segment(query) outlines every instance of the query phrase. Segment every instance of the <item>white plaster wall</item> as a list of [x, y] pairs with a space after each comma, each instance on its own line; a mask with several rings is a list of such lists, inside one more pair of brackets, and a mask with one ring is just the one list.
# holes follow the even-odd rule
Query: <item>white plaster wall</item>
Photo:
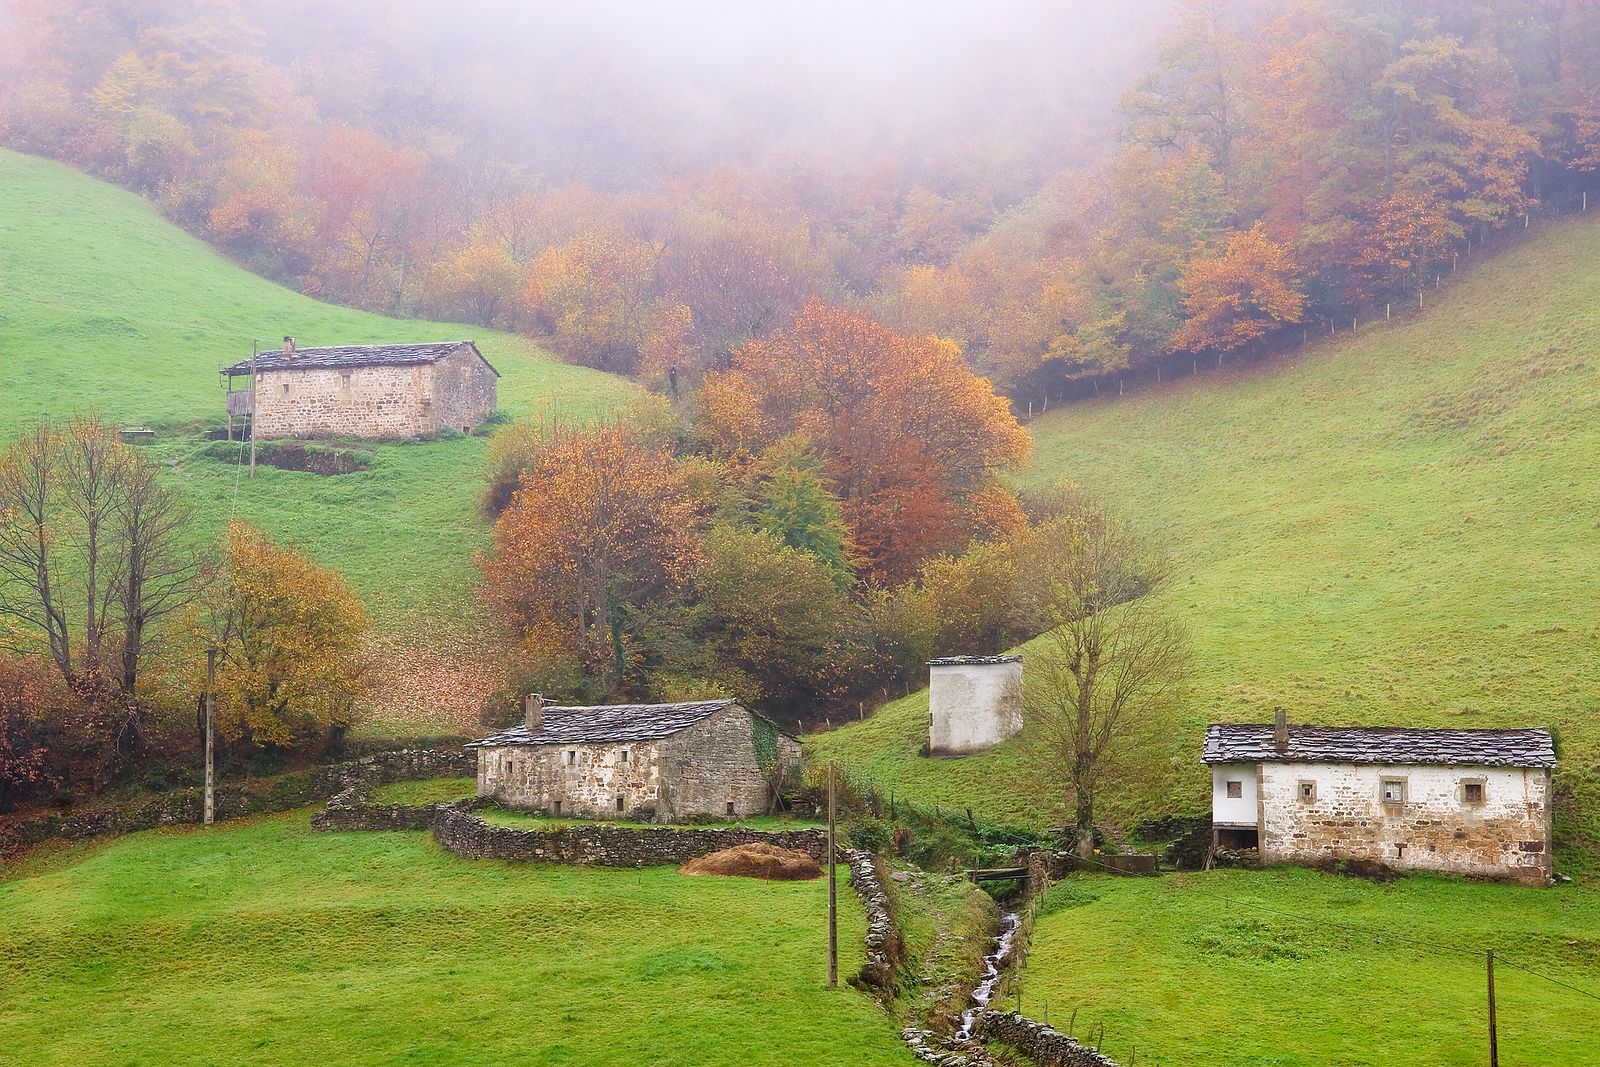
[[[1257, 798], [1257, 784], [1258, 764], [1218, 764], [1212, 766], [1213, 780], [1213, 823], [1222, 826], [1257, 826], [1259, 817]], [[1226, 785], [1230, 781], [1238, 781], [1241, 785], [1239, 798], [1228, 798]]]
[[940, 665], [930, 667], [930, 753], [937, 756], [965, 755], [985, 750], [1017, 734], [1023, 725], [1022, 662], [1015, 663]]
[[[1289, 859], [1365, 858], [1398, 867], [1535, 880], [1548, 876], [1550, 865], [1549, 774], [1542, 769], [1409, 765], [1402, 766], [1268, 763], [1262, 767], [1262, 859], [1267, 862]], [[1384, 804], [1380, 797], [1383, 778], [1405, 778], [1407, 798], [1402, 805]], [[1481, 780], [1486, 788], [1482, 804], [1462, 803], [1463, 780]], [[1301, 801], [1299, 783], [1316, 782], [1316, 800]]]

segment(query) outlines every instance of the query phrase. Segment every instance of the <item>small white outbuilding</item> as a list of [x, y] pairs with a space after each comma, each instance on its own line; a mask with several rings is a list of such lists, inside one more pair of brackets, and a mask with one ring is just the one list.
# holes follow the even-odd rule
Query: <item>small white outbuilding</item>
[[1023, 726], [1023, 688], [1021, 656], [947, 657], [929, 661], [930, 732], [929, 754], [938, 757], [955, 757], [981, 752], [1017, 734]]

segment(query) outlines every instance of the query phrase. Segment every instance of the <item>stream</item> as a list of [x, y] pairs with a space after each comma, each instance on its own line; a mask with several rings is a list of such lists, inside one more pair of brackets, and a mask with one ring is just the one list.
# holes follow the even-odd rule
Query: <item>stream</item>
[[981, 980], [971, 993], [971, 1006], [963, 1013], [956, 1039], [960, 1041], [971, 1041], [973, 1028], [979, 1015], [990, 1002], [999, 983], [1006, 958], [1010, 953], [1021, 924], [1020, 913], [1013, 911], [1005, 913], [1002, 917], [1001, 931], [996, 937], [993, 951], [984, 957]]

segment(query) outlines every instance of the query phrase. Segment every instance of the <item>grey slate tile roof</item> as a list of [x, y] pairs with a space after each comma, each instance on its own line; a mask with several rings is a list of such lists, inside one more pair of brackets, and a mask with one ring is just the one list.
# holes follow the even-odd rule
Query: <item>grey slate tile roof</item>
[[[298, 348], [293, 358], [288, 358], [282, 350], [258, 353], [255, 362], [257, 371], [292, 369], [330, 369], [375, 366], [414, 366], [434, 363], [465, 346], [482, 359], [472, 340], [446, 342], [374, 345], [357, 345]], [[233, 375], [250, 374], [251, 360], [245, 360], [225, 368], [224, 373]]]
[[995, 656], [951, 656], [932, 659], [927, 662], [927, 666], [991, 665], [1002, 664], [1022, 661], [1022, 657], [1018, 655], [999, 655]]
[[466, 747], [576, 743], [598, 743], [660, 739], [699, 722], [714, 713], [738, 704], [733, 699], [649, 705], [567, 706], [545, 706], [542, 711], [542, 728], [530, 732], [523, 724], [470, 743]]
[[1547, 729], [1470, 730], [1452, 729], [1328, 727], [1305, 725], [1290, 725], [1286, 752], [1275, 747], [1273, 724], [1212, 724], [1207, 729], [1202, 760], [1206, 763], [1315, 762], [1403, 765], [1418, 764], [1554, 768], [1556, 760], [1552, 736]]

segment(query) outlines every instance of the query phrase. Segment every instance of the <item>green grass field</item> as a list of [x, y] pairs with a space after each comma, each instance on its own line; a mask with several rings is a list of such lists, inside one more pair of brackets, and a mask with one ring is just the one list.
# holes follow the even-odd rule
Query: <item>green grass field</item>
[[[635, 871], [468, 861], [447, 854], [421, 832], [316, 834], [304, 811], [218, 827], [150, 831], [33, 860], [0, 887], [0, 1060], [33, 1064], [333, 1064], [724, 1065], [884, 1065], [913, 1063], [883, 1011], [850, 987], [824, 988], [826, 884], [680, 876], [670, 867]], [[865, 920], [852, 892], [841, 889], [841, 971], [859, 968]]]
[[[1165, 600], [1188, 626], [1195, 654], [1184, 719], [1111, 808], [1130, 817], [1170, 808], [1204, 809], [1206, 777], [1198, 762], [1199, 740], [1207, 720], [1268, 720], [1276, 704], [1300, 722], [1472, 726], [1550, 725], [1561, 735], [1560, 783], [1576, 795], [1559, 809], [1558, 832], [1587, 863], [1600, 832], [1600, 596], [1600, 223], [1563, 221], [1466, 272], [1439, 293], [1422, 319], [1372, 326], [1270, 364], [1186, 379], [1143, 394], [1064, 408], [1032, 423], [1036, 446], [1026, 481], [1072, 478], [1168, 548], [1178, 568]], [[1027, 810], [1007, 784], [1018, 758], [1004, 748], [956, 764], [916, 757], [926, 726], [926, 697], [914, 695], [818, 743], [885, 787], [1007, 817]]]
[[[1075, 875], [1052, 889], [1040, 909], [1020, 994], [1025, 1012], [1064, 1027], [1075, 1010], [1078, 1036], [1105, 1034], [1105, 1052], [1125, 1064], [1136, 1046], [1138, 1064], [1226, 1063], [1232, 1067], [1476, 1067], [1487, 1062], [1485, 950], [1592, 992], [1600, 985], [1600, 894], [1569, 889], [1534, 889], [1415, 876], [1385, 886], [1304, 870], [1225, 871], [1147, 879]], [[1577, 1065], [1600, 1062], [1600, 1003], [1500, 963], [1495, 970], [1501, 1063]]]
[[150, 451], [168, 465], [202, 511], [198, 538], [212, 540], [232, 514], [247, 519], [345, 573], [366, 599], [380, 625], [392, 629], [470, 610], [474, 552], [485, 544], [486, 525], [477, 513], [485, 438], [377, 446], [368, 471], [330, 477], [259, 467], [255, 481], [240, 478], [238, 464], [209, 456], [202, 432], [226, 420], [217, 368], [249, 356], [253, 338], [272, 348], [288, 333], [302, 345], [472, 338], [501, 373], [499, 407], [510, 416], [536, 415], [569, 422], [593, 419], [633, 394], [635, 387], [614, 376], [562, 364], [517, 336], [467, 326], [393, 319], [316, 302], [249, 273], [161, 218], [139, 197], [50, 161], [0, 151], [0, 436], [35, 418], [96, 410], [120, 426], [147, 426], [159, 431]]

